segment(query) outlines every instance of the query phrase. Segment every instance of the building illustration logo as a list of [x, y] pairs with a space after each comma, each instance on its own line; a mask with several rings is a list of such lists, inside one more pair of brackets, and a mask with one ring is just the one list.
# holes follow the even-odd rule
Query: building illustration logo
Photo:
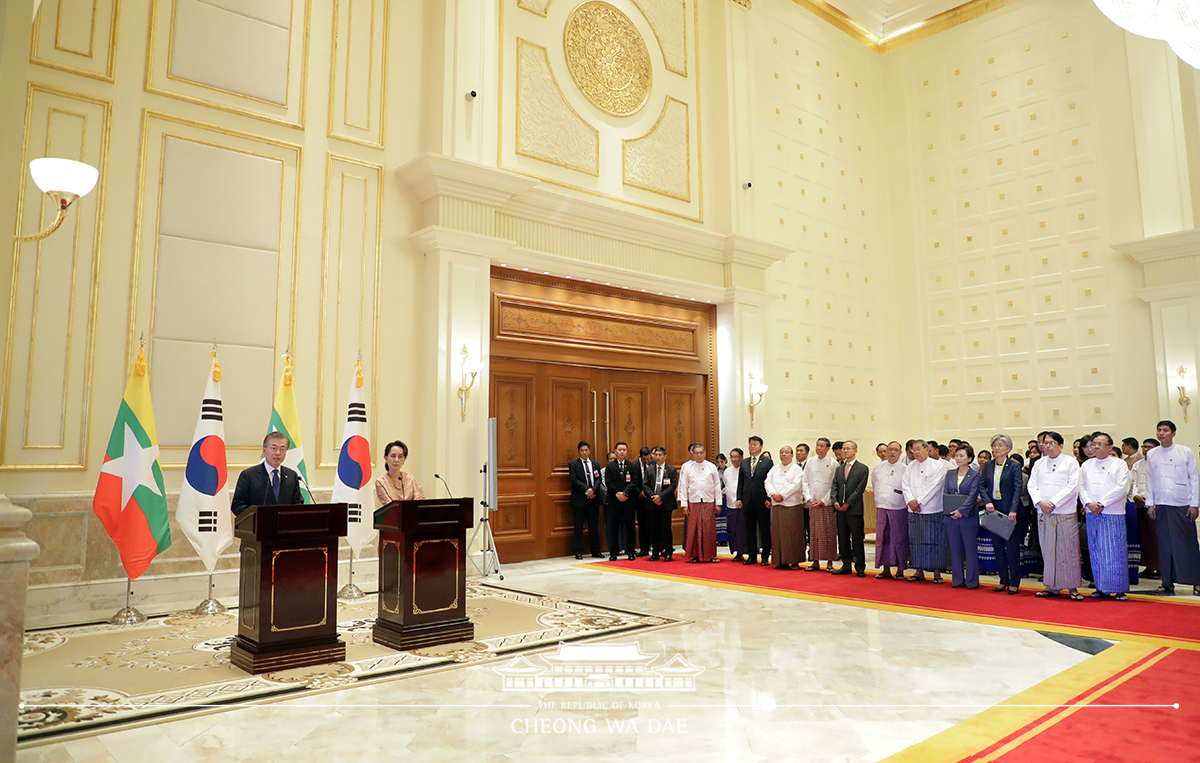
[[536, 657], [545, 664], [537, 664], [522, 656], [517, 656], [510, 662], [493, 670], [504, 678], [503, 691], [557, 690], [618, 691], [695, 691], [695, 679], [705, 668], [692, 665], [678, 654], [662, 665], [653, 665], [662, 655], [641, 653], [638, 643], [624, 644], [560, 644], [556, 652]]

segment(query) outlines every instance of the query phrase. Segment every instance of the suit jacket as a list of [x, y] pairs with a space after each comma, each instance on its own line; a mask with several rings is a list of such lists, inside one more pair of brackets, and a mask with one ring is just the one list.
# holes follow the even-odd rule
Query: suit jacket
[[656, 464], [652, 458], [647, 464], [642, 464], [639, 458], [636, 463], [639, 469], [642, 480], [641, 494], [647, 501], [647, 506], [650, 497], [650, 493], [647, 487], [646, 483], [652, 480], [655, 472]]
[[241, 471], [231, 502], [231, 509], [235, 517], [252, 506], [261, 505], [290, 505], [303, 503], [299, 475], [293, 470], [283, 465], [279, 466], [280, 476], [280, 498], [276, 501], [271, 486], [270, 475], [264, 462]]
[[[655, 471], [651, 469], [649, 481], [643, 487], [649, 506], [671, 510], [675, 508], [677, 503], [676, 494], [678, 479], [678, 469], [666, 462], [662, 467], [663, 471], [662, 487], [655, 491]], [[656, 494], [662, 496], [662, 505], [653, 504], [652, 497]]]
[[752, 473], [750, 466], [752, 460], [750, 456], [744, 456], [739, 473], [737, 500], [741, 501], [744, 509], [752, 507], [756, 509], [764, 508], [770, 500], [765, 487], [765, 480], [770, 470], [774, 464], [770, 458], [761, 455]]
[[[969, 511], [964, 513], [964, 518], [977, 517], [979, 512], [977, 502], [983, 482], [981, 472], [970, 470], [959, 485], [958, 480], [958, 471], [957, 467], [946, 472], [944, 494], [959, 494], [969, 496], [968, 503]], [[947, 512], [946, 517], [950, 516]]]
[[1018, 463], [1007, 458], [1001, 473], [1000, 484], [1001, 499], [995, 500], [992, 494], [995, 478], [996, 460], [990, 461], [982, 467], [980, 493], [984, 503], [993, 503], [997, 511], [1004, 514], [1013, 513], [1020, 515], [1027, 514], [1030, 507], [1023, 506], [1021, 499], [1023, 484], [1022, 468]]
[[569, 463], [569, 475], [572, 488], [570, 499], [570, 505], [574, 508], [586, 508], [589, 504], [596, 505], [601, 501], [601, 467], [595, 460], [588, 458], [593, 473], [591, 485], [595, 498], [588, 498], [586, 492], [589, 486], [587, 482], [587, 474], [582, 459], [575, 459]]
[[605, 479], [607, 487], [606, 501], [608, 505], [622, 504], [616, 497], [618, 493], [624, 493], [631, 500], [639, 497], [641, 490], [641, 464], [636, 460], [624, 462], [628, 479], [621, 476], [620, 463], [615, 458], [605, 467]]
[[849, 504], [846, 514], [854, 515], [862, 515], [864, 510], [863, 497], [870, 474], [870, 468], [860, 461], [856, 460], [850, 470], [849, 478], [845, 478], [845, 467], [842, 463], [836, 468], [831, 491], [831, 500], [837, 504]]

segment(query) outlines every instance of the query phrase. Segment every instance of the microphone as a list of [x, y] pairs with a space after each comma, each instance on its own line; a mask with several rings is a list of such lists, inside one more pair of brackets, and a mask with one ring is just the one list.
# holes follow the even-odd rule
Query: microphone
[[439, 474], [435, 473], [434, 475], [436, 479], [440, 480], [445, 487], [446, 487], [447, 491], [451, 498], [455, 498], [454, 497], [451, 490], [446, 482]]

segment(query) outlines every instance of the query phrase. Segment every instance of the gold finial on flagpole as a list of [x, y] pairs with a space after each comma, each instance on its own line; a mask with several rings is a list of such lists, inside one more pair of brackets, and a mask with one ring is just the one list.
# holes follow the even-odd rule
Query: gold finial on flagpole
[[134, 373], [137, 376], [146, 376], [147, 372], [147, 363], [144, 350], [145, 344], [144, 331], [139, 337], [139, 346], [135, 362]]
[[217, 355], [217, 344], [214, 342], [210, 355], [212, 362], [213, 369], [212, 370], [212, 380], [215, 382], [220, 382], [221, 378], [221, 369]]
[[293, 361], [289, 346], [285, 351], [284, 355], [285, 363], [283, 382], [285, 386], [292, 386], [293, 382]]
[[355, 384], [356, 388], [360, 388], [364, 386], [363, 367], [361, 352], [360, 352], [357, 359], [355, 368], [356, 374], [356, 379]]

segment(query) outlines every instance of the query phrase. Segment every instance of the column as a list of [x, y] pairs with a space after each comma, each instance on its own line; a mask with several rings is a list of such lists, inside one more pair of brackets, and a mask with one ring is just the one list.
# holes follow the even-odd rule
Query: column
[[15, 754], [26, 595], [30, 562], [38, 556], [40, 549], [36, 543], [25, 536], [22, 529], [33, 516], [29, 510], [14, 505], [0, 493], [0, 589], [6, 593], [0, 599], [0, 760], [14, 760]]

